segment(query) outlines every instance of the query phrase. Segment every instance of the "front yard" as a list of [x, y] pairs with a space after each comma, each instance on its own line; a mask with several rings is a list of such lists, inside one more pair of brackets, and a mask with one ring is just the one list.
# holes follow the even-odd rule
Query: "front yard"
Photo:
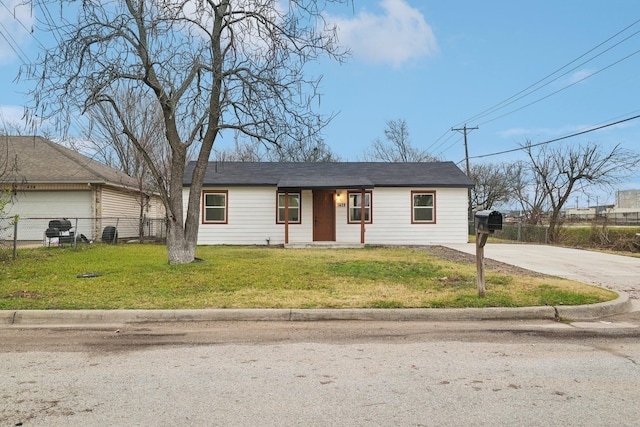
[[377, 248], [322, 250], [314, 249], [294, 250], [281, 248], [216, 246], [198, 247], [197, 255], [201, 261], [187, 265], [171, 266], [166, 263], [166, 248], [162, 246], [133, 244], [115, 246], [95, 244], [78, 247], [76, 251], [65, 248], [41, 248], [20, 250], [17, 261], [0, 263], [0, 309], [166, 309], [189, 308], [418, 308], [507, 307], [589, 304], [615, 299], [617, 295], [607, 290], [563, 279], [520, 271], [488, 267], [486, 274], [487, 296], [478, 299], [475, 278], [475, 264], [467, 262], [454, 262], [443, 259], [439, 248]]

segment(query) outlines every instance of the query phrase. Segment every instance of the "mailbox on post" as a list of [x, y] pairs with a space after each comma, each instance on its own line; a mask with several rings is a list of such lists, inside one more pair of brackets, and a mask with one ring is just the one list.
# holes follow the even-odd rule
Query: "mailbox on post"
[[490, 234], [491, 234], [496, 230], [502, 230], [502, 215], [500, 212], [491, 210], [483, 210], [475, 212], [476, 244], [477, 285], [479, 298], [484, 298], [485, 294], [484, 261], [484, 247]]
[[502, 215], [500, 212], [492, 210], [484, 210], [475, 212], [475, 226], [477, 232], [486, 233], [492, 233], [496, 230], [502, 230]]

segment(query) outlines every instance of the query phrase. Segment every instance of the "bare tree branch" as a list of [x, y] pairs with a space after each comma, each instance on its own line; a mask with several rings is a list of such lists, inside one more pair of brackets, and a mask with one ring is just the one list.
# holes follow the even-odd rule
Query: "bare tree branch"
[[[322, 56], [342, 62], [348, 53], [337, 45], [335, 29], [327, 26], [321, 14], [326, 3], [340, 3], [345, 0], [291, 0], [284, 7], [274, 0], [253, 0], [249, 2], [224, 0], [82, 0], [59, 0], [60, 6], [56, 18], [42, 23], [58, 36], [59, 46], [43, 53], [37, 67], [29, 67], [24, 74], [38, 82], [33, 92], [34, 107], [30, 114], [57, 118], [63, 130], [68, 130], [71, 118], [79, 111], [89, 111], [98, 105], [113, 109], [120, 122], [120, 127], [143, 155], [159, 188], [166, 188], [163, 198], [169, 221], [167, 245], [170, 264], [189, 262], [194, 259], [199, 223], [200, 198], [204, 174], [216, 139], [226, 130], [234, 130], [253, 140], [278, 145], [285, 141], [299, 140], [300, 135], [312, 135], [325, 126], [328, 119], [315, 113], [311, 107], [317, 98], [318, 78], [305, 76], [305, 65]], [[125, 110], [116, 95], [124, 92], [141, 99], [151, 99], [162, 115], [165, 144], [170, 148], [170, 174], [167, 180], [151, 156], [144, 154], [144, 144], [129, 127]], [[183, 211], [183, 185], [185, 165], [191, 146], [198, 146], [185, 215]], [[48, 0], [30, 0], [40, 9], [54, 15]]]
[[529, 158], [531, 174], [535, 180], [536, 188], [541, 191], [542, 196], [537, 197], [548, 202], [550, 209], [549, 237], [551, 241], [557, 241], [562, 210], [573, 192], [577, 190], [578, 184], [584, 182], [589, 185], [598, 186], [610, 186], [621, 181], [637, 170], [640, 162], [640, 155], [617, 145], [610, 150], [603, 150], [598, 144], [594, 143], [554, 147], [546, 145], [535, 147], [529, 141], [522, 145]]
[[438, 161], [438, 158], [432, 155], [425, 150], [420, 150], [412, 146], [409, 136], [408, 125], [404, 119], [386, 121], [387, 127], [384, 131], [386, 141], [376, 138], [373, 142], [372, 147], [364, 153], [365, 160], [370, 161], [395, 162], [425, 162]]

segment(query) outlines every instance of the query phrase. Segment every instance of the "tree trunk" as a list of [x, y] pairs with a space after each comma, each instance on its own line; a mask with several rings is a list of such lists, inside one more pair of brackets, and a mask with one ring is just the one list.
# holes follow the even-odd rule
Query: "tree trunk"
[[196, 242], [191, 242], [187, 239], [185, 237], [184, 229], [181, 223], [168, 219], [167, 242], [168, 258], [169, 264], [182, 264], [194, 262], [195, 256]]
[[[168, 200], [164, 200], [167, 213], [167, 244], [168, 260], [169, 264], [184, 264], [194, 262], [197, 242], [197, 229], [194, 235], [187, 232], [189, 225], [185, 227], [184, 214], [182, 181], [183, 181], [186, 159], [186, 148], [177, 144], [172, 144], [171, 169], [171, 174], [169, 188]], [[193, 208], [190, 201], [190, 206], [188, 207], [187, 218], [189, 218], [189, 213]]]
[[203, 186], [204, 176], [208, 165], [208, 161], [215, 139], [215, 131], [204, 137], [196, 164], [192, 173], [186, 212], [184, 210], [183, 179], [185, 175], [186, 155], [186, 147], [176, 144], [172, 144], [171, 173], [168, 200], [164, 200], [167, 210], [168, 222], [167, 245], [169, 264], [182, 264], [194, 262], [195, 257], [200, 219], [201, 191]]
[[552, 212], [549, 223], [549, 232], [548, 234], [550, 243], [558, 243], [559, 239], [559, 235], [560, 229], [559, 230], [560, 220], [560, 211], [555, 208]]

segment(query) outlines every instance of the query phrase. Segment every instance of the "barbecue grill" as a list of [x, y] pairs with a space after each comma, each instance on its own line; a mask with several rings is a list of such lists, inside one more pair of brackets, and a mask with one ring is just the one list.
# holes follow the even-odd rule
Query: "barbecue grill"
[[45, 243], [47, 246], [56, 245], [62, 246], [70, 243], [75, 245], [77, 237], [75, 232], [72, 230], [72, 226], [70, 221], [66, 219], [49, 220], [48, 227], [45, 232]]

